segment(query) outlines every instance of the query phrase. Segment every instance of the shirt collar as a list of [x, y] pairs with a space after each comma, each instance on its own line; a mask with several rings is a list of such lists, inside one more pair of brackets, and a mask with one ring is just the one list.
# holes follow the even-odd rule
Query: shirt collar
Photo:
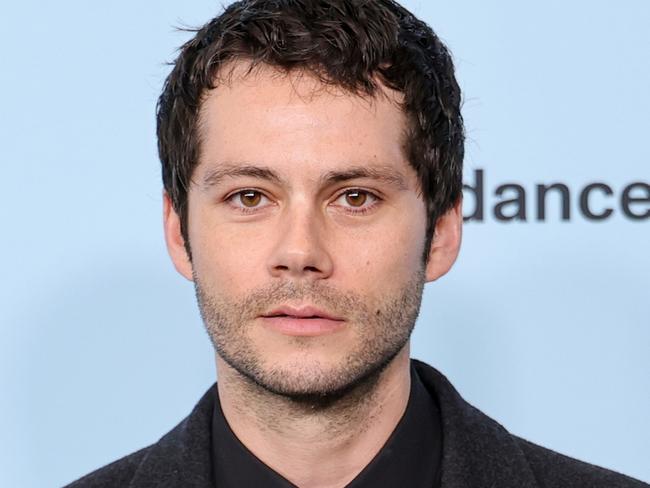
[[[381, 486], [408, 486], [414, 488], [431, 488], [439, 486], [439, 468], [442, 449], [440, 418], [438, 406], [423, 384], [413, 366], [411, 372], [411, 388], [407, 407], [403, 416], [381, 450], [347, 487], [352, 488], [361, 488]], [[267, 488], [296, 488], [293, 484], [262, 462], [240, 442], [228, 425], [220, 405], [216, 390], [212, 422], [212, 446], [214, 473], [217, 486], [226, 488], [245, 486], [263, 486]]]

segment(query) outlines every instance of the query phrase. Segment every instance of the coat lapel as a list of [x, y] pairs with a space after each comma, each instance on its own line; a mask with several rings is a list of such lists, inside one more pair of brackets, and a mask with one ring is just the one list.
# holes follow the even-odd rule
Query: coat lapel
[[431, 394], [438, 399], [442, 420], [443, 439], [442, 472], [442, 488], [538, 488], [535, 478], [523, 453], [512, 436], [499, 424], [463, 400], [448, 380], [440, 373], [433, 368], [419, 361], [413, 361], [419, 376]]
[[187, 417], [171, 431], [164, 436], [155, 444], [151, 446], [147, 454], [140, 464], [128, 488], [213, 488], [214, 484], [212, 471], [211, 450], [211, 421], [216, 389], [216, 382], [203, 396], [188, 417]]
[[[442, 488], [539, 488], [523, 453], [514, 438], [498, 423], [464, 401], [455, 389], [443, 375], [424, 363], [414, 360], [414, 365], [422, 381], [429, 391], [438, 401], [442, 419], [443, 441], [442, 466]], [[214, 488], [214, 483], [212, 471], [211, 448], [212, 414], [216, 392], [216, 383], [204, 395], [188, 417], [150, 448], [140, 464], [129, 486], [131, 488]]]

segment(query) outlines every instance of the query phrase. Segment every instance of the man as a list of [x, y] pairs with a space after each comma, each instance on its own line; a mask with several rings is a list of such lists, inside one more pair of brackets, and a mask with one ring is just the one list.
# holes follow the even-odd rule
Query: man
[[167, 247], [177, 271], [194, 282], [201, 314], [215, 348], [219, 380], [184, 421], [157, 442], [75, 482], [72, 487], [318, 487], [627, 487], [648, 486], [630, 478], [570, 459], [516, 437], [462, 400], [443, 376], [425, 364], [409, 360], [409, 340], [420, 306], [424, 283], [442, 277], [454, 263], [460, 246], [463, 133], [459, 91], [449, 53], [430, 28], [391, 0], [246, 0], [233, 4], [205, 26], [182, 49], [161, 95], [158, 113], [158, 135], [164, 185], [164, 222]]

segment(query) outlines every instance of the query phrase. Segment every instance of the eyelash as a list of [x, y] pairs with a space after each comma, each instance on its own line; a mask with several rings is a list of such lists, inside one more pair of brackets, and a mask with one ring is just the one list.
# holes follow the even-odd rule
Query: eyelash
[[367, 213], [372, 210], [378, 205], [381, 200], [379, 196], [375, 193], [365, 189], [361, 188], [349, 188], [338, 194], [334, 201], [336, 201], [345, 196], [357, 192], [366, 194], [372, 201], [367, 205], [362, 207], [344, 206], [339, 206], [345, 209], [345, 211], [353, 215], [361, 215]]
[[[341, 205], [336, 205], [340, 208], [342, 208], [348, 213], [354, 215], [361, 215], [367, 213], [375, 208], [382, 199], [374, 192], [361, 188], [348, 188], [341, 192], [334, 198], [334, 202], [345, 196], [356, 192], [365, 194], [373, 201], [364, 207], [357, 207]], [[254, 192], [259, 194], [263, 198], [270, 199], [263, 191], [255, 188], [246, 188], [232, 193], [226, 196], [225, 201], [227, 203], [236, 210], [244, 214], [250, 214], [260, 211], [260, 207], [248, 207], [233, 204], [232, 200], [237, 197], [249, 192]]]
[[232, 203], [232, 200], [239, 196], [252, 192], [257, 193], [263, 198], [270, 200], [263, 191], [255, 188], [246, 188], [232, 193], [226, 196], [225, 201], [227, 203], [233, 208], [238, 211], [244, 214], [249, 214], [261, 211], [260, 210], [260, 207], [248, 207], [241, 205], [236, 205]]

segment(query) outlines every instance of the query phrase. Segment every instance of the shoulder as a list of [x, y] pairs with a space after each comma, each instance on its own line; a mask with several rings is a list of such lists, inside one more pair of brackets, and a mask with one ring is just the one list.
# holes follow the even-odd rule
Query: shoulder
[[63, 488], [94, 488], [127, 487], [134, 476], [137, 469], [147, 455], [152, 446], [150, 446], [132, 453], [119, 459], [88, 474], [66, 486]]
[[578, 460], [532, 443], [513, 435], [513, 439], [517, 442], [528, 461], [529, 465], [541, 487], [546, 488], [563, 488], [568, 486], [579, 488], [649, 488], [650, 485], [616, 472]]
[[428, 390], [438, 402], [443, 432], [443, 482], [450, 486], [466, 486], [470, 487], [497, 486], [502, 488], [650, 488], [650, 485], [618, 473], [574, 459], [530, 442], [512, 434], [503, 426], [464, 400], [445, 376], [425, 363], [413, 361], [416, 371]]
[[[204, 394], [188, 416], [156, 442], [115, 461], [69, 484], [64, 488], [111, 488], [177, 486], [211, 486], [211, 461], [210, 457], [211, 435], [211, 418], [217, 396], [216, 382]], [[193, 484], [186, 483], [189, 479], [193, 480]]]

